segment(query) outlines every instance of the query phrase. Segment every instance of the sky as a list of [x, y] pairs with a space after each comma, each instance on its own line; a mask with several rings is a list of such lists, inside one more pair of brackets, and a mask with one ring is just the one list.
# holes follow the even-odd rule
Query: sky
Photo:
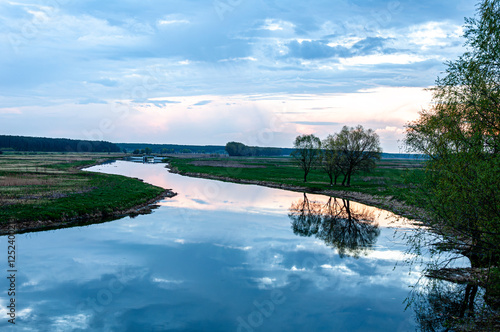
[[344, 125], [371, 128], [379, 135], [384, 152], [401, 152], [405, 124], [418, 118], [418, 112], [431, 106], [432, 94], [428, 89], [446, 69], [445, 61], [455, 59], [464, 52], [463, 19], [475, 15], [475, 2], [470, 0], [407, 0], [393, 1], [371, 0], [310, 1], [284, 0], [175, 0], [110, 1], [42, 0], [0, 1], [0, 134], [106, 140], [111, 142], [222, 145], [229, 141], [238, 141], [248, 145], [261, 146], [292, 147], [296, 135], [314, 134], [322, 139], [339, 131]]

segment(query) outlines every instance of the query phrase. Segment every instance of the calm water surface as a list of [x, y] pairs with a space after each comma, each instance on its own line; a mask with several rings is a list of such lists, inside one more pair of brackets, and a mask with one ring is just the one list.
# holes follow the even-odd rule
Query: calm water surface
[[[408, 274], [408, 267], [393, 267], [404, 256], [405, 244], [395, 233], [394, 215], [351, 202], [332, 200], [325, 196], [310, 195], [249, 185], [242, 185], [185, 177], [168, 173], [163, 164], [141, 164], [119, 161], [115, 163], [94, 167], [89, 170], [138, 177], [146, 181], [178, 192], [178, 197], [163, 200], [153, 213], [96, 225], [17, 235], [17, 308], [16, 331], [411, 331], [415, 328], [412, 310], [405, 311], [403, 302], [419, 274]], [[7, 296], [5, 291], [1, 298], [0, 330], [11, 330], [6, 313]], [[398, 232], [410, 232], [408, 228], [399, 225]], [[6, 250], [7, 238], [2, 236], [1, 245]], [[8, 287], [5, 279], [0, 286], [6, 291]]]

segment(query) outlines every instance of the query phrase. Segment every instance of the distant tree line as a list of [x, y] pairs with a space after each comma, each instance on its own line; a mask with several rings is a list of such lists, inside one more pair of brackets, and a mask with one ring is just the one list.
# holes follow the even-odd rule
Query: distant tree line
[[[153, 153], [167, 154], [176, 153], [193, 153], [192, 150], [188, 149], [181, 149], [176, 151], [175, 149], [171, 149], [163, 148], [155, 153], [150, 147], [147, 147], [143, 149], [135, 149], [132, 153], [132, 154], [137, 155], [141, 154], [142, 155], [149, 155]], [[125, 149], [123, 149], [124, 153], [125, 153], [129, 152]], [[202, 150], [198, 153], [206, 153], [204, 152], [206, 151]]]
[[127, 153], [140, 154], [147, 154], [151, 153], [162, 154], [187, 153], [205, 153], [209, 154], [216, 153], [224, 153], [224, 146], [207, 145], [207, 146], [186, 145], [168, 144], [160, 144], [138, 143], [117, 143], [121, 150]]
[[248, 146], [242, 143], [236, 142], [229, 142], [226, 144], [225, 151], [231, 156], [278, 156], [282, 155], [282, 149], [280, 148], [266, 147], [262, 147]]
[[[220, 145], [189, 145], [167, 144], [134, 143], [133, 143], [115, 143], [124, 153], [143, 154], [147, 154], [151, 153], [156, 154], [194, 153], [215, 154], [223, 154], [227, 151], [226, 146]], [[264, 153], [257, 155], [262, 156], [289, 156], [295, 150], [291, 148], [259, 147], [258, 148], [259, 153], [264, 149]], [[386, 158], [395, 159], [399, 158], [408, 159], [426, 159], [425, 155], [395, 153], [390, 154], [388, 153], [382, 153], [381, 156], [382, 159]], [[256, 154], [247, 154], [251, 156]], [[151, 150], [145, 150], [149, 148]], [[146, 151], [151, 151], [147, 153]]]
[[343, 174], [342, 186], [350, 186], [352, 175], [361, 170], [368, 171], [375, 168], [377, 160], [381, 158], [381, 149], [378, 135], [371, 129], [365, 130], [360, 124], [356, 127], [350, 127], [344, 126], [340, 132], [329, 136], [322, 141], [313, 134], [297, 136], [294, 143], [294, 149], [291, 155], [299, 166], [304, 172], [304, 182], [307, 182], [307, 176], [313, 168], [322, 169], [328, 176], [330, 180], [330, 185], [337, 184], [337, 179]]
[[78, 140], [58, 138], [34, 137], [18, 136], [0, 135], [0, 150], [28, 151], [47, 152], [120, 152], [120, 148], [115, 144], [110, 142], [101, 141]]
[[[133, 152], [134, 155], [143, 154], [148, 155], [152, 154], [152, 149], [148, 147], [144, 148], [146, 149], [135, 149]], [[126, 154], [126, 150], [124, 150], [125, 152]]]

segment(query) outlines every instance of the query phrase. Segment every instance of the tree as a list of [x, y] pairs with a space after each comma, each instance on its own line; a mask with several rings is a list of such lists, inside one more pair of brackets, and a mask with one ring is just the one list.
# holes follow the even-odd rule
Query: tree
[[245, 144], [237, 142], [228, 142], [225, 147], [226, 152], [231, 156], [275, 156], [283, 154], [280, 148], [265, 147], [247, 146]]
[[294, 144], [294, 150], [291, 154], [299, 166], [303, 169], [304, 173], [304, 182], [307, 182], [307, 176], [311, 170], [317, 164], [320, 159], [321, 155], [321, 142], [319, 138], [312, 134], [310, 135], [300, 135], [296, 137]]
[[464, 248], [474, 266], [479, 266], [492, 259], [491, 254], [495, 251], [495, 261], [498, 260], [497, 244], [500, 243], [500, 164], [500, 61], [500, 0], [486, 0], [478, 7], [478, 18], [467, 19], [465, 32], [467, 52], [453, 62], [449, 62], [445, 77], [437, 80], [434, 90], [435, 107], [420, 114], [420, 118], [407, 126], [406, 142], [411, 149], [428, 154], [430, 159], [426, 166], [428, 170], [421, 192], [425, 193], [422, 200], [434, 202], [428, 208], [433, 216], [432, 222], [436, 228], [444, 226], [453, 232], [443, 231], [447, 244]]
[[[442, 280], [431, 280], [429, 284], [424, 287], [417, 289], [417, 292], [413, 295], [412, 304], [415, 314], [415, 320], [418, 326], [418, 331], [427, 332], [456, 330], [450, 328], [461, 322], [460, 331], [474, 331], [470, 324], [464, 323], [464, 318], [473, 317], [476, 313], [479, 316], [487, 311], [482, 305], [474, 302], [480, 293], [477, 285], [473, 286], [469, 284], [451, 284]], [[479, 331], [486, 331], [486, 329], [479, 329]]]
[[144, 152], [146, 155], [150, 155], [152, 153], [152, 149], [148, 147], [147, 146], [144, 150]]
[[242, 143], [238, 142], [228, 142], [226, 145], [225, 149], [229, 156], [249, 156], [250, 152], [247, 146]]
[[359, 125], [356, 128], [344, 126], [336, 138], [336, 145], [343, 158], [342, 165], [344, 176], [342, 185], [350, 186], [351, 176], [360, 170], [370, 170], [376, 166], [375, 162], [380, 159], [381, 151], [379, 137], [372, 129], [364, 130], [363, 126]]
[[[419, 119], [407, 125], [406, 136], [406, 143], [411, 150], [429, 155], [421, 182], [412, 193], [416, 203], [426, 209], [426, 222], [440, 238], [439, 250], [453, 250], [468, 257], [472, 268], [497, 266], [500, 261], [500, 185], [500, 0], [484, 0], [479, 5], [476, 17], [467, 19], [465, 27], [466, 52], [456, 60], [448, 62], [445, 78], [437, 78], [435, 89], [433, 87], [434, 107], [421, 112]], [[486, 287], [486, 291], [491, 294], [495, 287]], [[500, 293], [496, 287], [496, 297]]]
[[328, 135], [326, 139], [322, 143], [322, 147], [323, 151], [321, 161], [321, 165], [322, 169], [326, 172], [329, 177], [330, 181], [330, 185], [337, 184], [337, 180], [339, 176], [343, 173], [343, 162], [344, 158], [338, 146], [336, 136]]

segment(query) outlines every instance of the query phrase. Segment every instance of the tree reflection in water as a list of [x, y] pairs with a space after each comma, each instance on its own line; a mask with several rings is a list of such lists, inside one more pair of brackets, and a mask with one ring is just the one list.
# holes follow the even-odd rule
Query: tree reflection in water
[[317, 238], [323, 240], [327, 245], [337, 249], [340, 257], [351, 256], [358, 257], [362, 254], [367, 254], [375, 244], [380, 231], [374, 217], [374, 213], [367, 208], [363, 209], [357, 209], [351, 208], [349, 200], [333, 198], [331, 196], [325, 204], [317, 201], [310, 201], [304, 192], [304, 198], [292, 204], [288, 215], [291, 220], [294, 234], [309, 237], [313, 235]]
[[434, 279], [414, 293], [411, 300], [411, 304], [415, 312], [415, 317], [420, 331], [428, 332], [447, 331], [498, 331], [499, 327], [499, 322], [495, 320], [492, 309], [484, 301], [482, 297], [484, 290], [476, 285], [470, 284], [458, 284], [446, 281]]

